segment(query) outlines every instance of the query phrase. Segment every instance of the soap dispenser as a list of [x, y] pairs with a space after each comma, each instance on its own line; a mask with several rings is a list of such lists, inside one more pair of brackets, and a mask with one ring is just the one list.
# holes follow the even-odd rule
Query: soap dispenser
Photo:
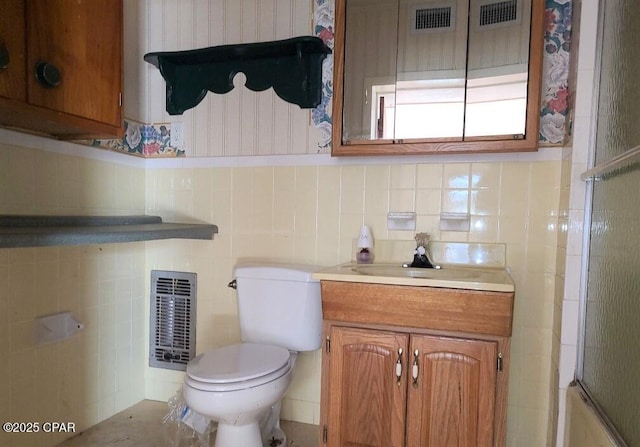
[[356, 259], [358, 264], [369, 264], [373, 262], [373, 240], [370, 229], [367, 225], [361, 226], [357, 242], [358, 251], [356, 255]]

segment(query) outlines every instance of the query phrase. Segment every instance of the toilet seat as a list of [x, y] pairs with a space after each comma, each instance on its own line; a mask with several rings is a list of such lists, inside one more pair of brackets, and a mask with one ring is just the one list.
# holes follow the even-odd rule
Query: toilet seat
[[290, 354], [288, 350], [277, 346], [253, 343], [240, 343], [227, 346], [206, 352], [196, 357], [188, 363], [185, 379], [186, 383], [193, 388], [205, 391], [231, 391], [255, 387], [272, 381], [284, 375], [291, 369]]

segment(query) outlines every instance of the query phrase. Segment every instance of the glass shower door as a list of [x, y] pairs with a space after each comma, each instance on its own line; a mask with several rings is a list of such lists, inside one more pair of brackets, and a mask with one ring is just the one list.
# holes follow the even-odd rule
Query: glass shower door
[[586, 283], [586, 309], [583, 339], [583, 361], [579, 373], [579, 381], [587, 393], [625, 443], [630, 446], [640, 445], [640, 330], [640, 29], [640, 3], [636, 0], [601, 0], [601, 41], [596, 144], [594, 158], [594, 168], [583, 175], [586, 180], [593, 181], [588, 268]]

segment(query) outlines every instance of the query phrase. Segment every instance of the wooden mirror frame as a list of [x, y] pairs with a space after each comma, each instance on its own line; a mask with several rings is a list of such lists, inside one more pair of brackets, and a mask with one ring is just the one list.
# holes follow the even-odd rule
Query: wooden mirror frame
[[335, 0], [335, 28], [332, 127], [332, 156], [399, 155], [466, 153], [529, 152], [538, 151], [539, 141], [540, 108], [542, 73], [542, 64], [544, 44], [544, 0], [532, 0], [531, 25], [529, 51], [529, 63], [525, 136], [521, 139], [514, 139], [509, 136], [483, 137], [470, 137], [463, 141], [447, 141], [446, 139], [376, 140], [367, 141], [365, 145], [361, 140], [350, 144], [343, 144], [343, 85], [345, 62], [346, 4], [347, 0]]

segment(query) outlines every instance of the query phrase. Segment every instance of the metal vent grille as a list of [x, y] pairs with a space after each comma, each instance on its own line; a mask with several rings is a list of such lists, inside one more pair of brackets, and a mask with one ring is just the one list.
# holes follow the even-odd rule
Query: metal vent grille
[[188, 362], [195, 356], [196, 299], [196, 273], [161, 271], [153, 270], [151, 277], [151, 317], [150, 326], [151, 330], [150, 339], [150, 366], [184, 371]]
[[480, 6], [479, 25], [480, 27], [501, 24], [505, 24], [509, 22], [514, 22], [518, 21], [518, 0], [508, 0], [499, 2], [485, 4]]
[[450, 31], [454, 29], [454, 9], [452, 5], [442, 5], [437, 7], [427, 7], [417, 6], [412, 8], [411, 23], [411, 32], [417, 32]]

